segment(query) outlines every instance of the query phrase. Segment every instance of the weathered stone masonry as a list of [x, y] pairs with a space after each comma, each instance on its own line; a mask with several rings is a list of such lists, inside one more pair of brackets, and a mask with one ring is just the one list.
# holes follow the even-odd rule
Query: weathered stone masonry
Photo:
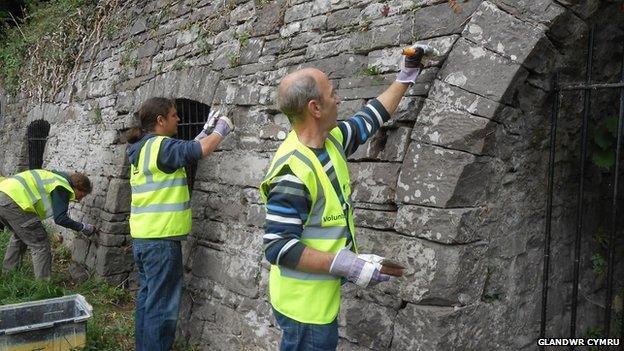
[[[458, 12], [442, 0], [210, 1], [138, 1], [127, 5], [119, 16], [122, 24], [111, 40], [102, 41], [95, 53], [87, 56], [76, 81], [54, 100], [41, 104], [2, 96], [1, 173], [10, 174], [25, 167], [25, 130], [33, 120], [44, 119], [52, 124], [43, 166], [88, 172], [95, 185], [93, 194], [71, 211], [77, 219], [96, 223], [102, 234], [91, 240], [66, 232], [77, 267], [86, 267], [113, 283], [135, 282], [127, 220], [129, 208], [129, 174], [123, 132], [136, 124], [133, 113], [145, 98], [158, 95], [195, 100], [227, 111], [238, 128], [213, 155], [200, 162], [192, 195], [194, 226], [185, 246], [185, 289], [179, 334], [183, 340], [207, 350], [276, 350], [279, 337], [266, 296], [268, 265], [261, 254], [264, 214], [257, 189], [274, 151], [289, 130], [288, 120], [274, 108], [277, 83], [291, 70], [312, 65], [325, 71], [338, 89], [341, 116], [347, 116], [384, 90], [394, 80], [402, 46], [416, 42], [432, 44], [444, 55], [429, 63], [401, 103], [396, 117], [350, 159], [360, 250], [394, 258], [409, 265], [405, 278], [367, 290], [346, 285], [339, 322], [342, 350], [535, 349], [538, 332], [546, 181], [550, 78], [554, 70], [583, 61], [573, 54], [583, 45], [588, 23], [611, 5], [593, 1], [525, 1], [499, 0], [458, 2]], [[549, 325], [551, 334], [564, 329], [565, 306], [561, 302], [568, 292], [558, 288], [567, 273], [555, 269]], [[563, 234], [573, 225], [559, 202], [553, 231]], [[560, 164], [570, 162], [578, 146], [573, 132], [559, 147], [564, 151]], [[581, 300], [584, 329], [599, 318], [594, 307]], [[566, 253], [570, 242], [563, 240], [553, 251]], [[578, 109], [579, 99], [569, 98], [568, 111]], [[581, 71], [568, 74], [570, 80], [582, 77]]]

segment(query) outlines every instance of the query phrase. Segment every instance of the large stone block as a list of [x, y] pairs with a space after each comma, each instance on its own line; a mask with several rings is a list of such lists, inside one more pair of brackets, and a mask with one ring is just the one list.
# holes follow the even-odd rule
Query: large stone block
[[472, 16], [470, 21], [466, 26], [462, 34], [463, 37], [479, 45], [496, 52], [518, 63], [522, 64], [538, 42], [545, 34], [543, 29], [528, 22], [522, 21], [507, 13], [498, 9], [495, 5], [488, 1], [484, 1], [475, 12]]
[[396, 219], [394, 229], [401, 233], [445, 244], [450, 244], [467, 243], [482, 239], [482, 235], [480, 228], [479, 210], [471, 208], [457, 209], [439, 209], [428, 207], [405, 205], [407, 206], [400, 206], [396, 215]]
[[381, 306], [361, 299], [345, 299], [342, 301], [339, 319], [339, 325], [345, 325], [339, 329], [342, 336], [351, 342], [360, 345], [373, 349], [388, 349], [392, 341], [394, 322], [397, 312], [390, 308]]
[[436, 79], [433, 84], [428, 96], [429, 99], [436, 101], [449, 107], [469, 112], [471, 114], [487, 118], [494, 119], [497, 113], [504, 105], [479, 95], [469, 92], [450, 84]]
[[215, 250], [202, 245], [197, 245], [193, 253], [192, 266], [192, 274], [203, 279], [207, 279], [218, 283], [239, 294], [250, 297], [257, 297], [259, 293], [257, 283], [260, 268], [258, 264], [250, 264], [250, 262], [259, 262], [258, 257], [251, 257], [240, 252], [236, 254]]
[[307, 47], [306, 53], [306, 57], [313, 59], [319, 59], [337, 55], [341, 53], [349, 50], [350, 43], [349, 40], [341, 39], [330, 41], [311, 45]]
[[524, 18], [538, 22], [550, 27], [566, 10], [566, 8], [550, 0], [495, 0], [494, 2], [502, 9], [520, 18]]
[[481, 2], [481, 0], [471, 0], [458, 3], [460, 9], [460, 13], [455, 13], [449, 4], [445, 2], [437, 5], [425, 7], [417, 10], [412, 17], [413, 25], [413, 36], [420, 40], [460, 33], [466, 21], [472, 14]]
[[318, 68], [328, 75], [330, 79], [335, 79], [352, 76], [366, 67], [367, 58], [365, 56], [357, 55], [343, 55], [345, 54], [304, 63], [304, 64], [297, 68], [312, 67]]
[[244, 64], [248, 64], [257, 62], [263, 50], [264, 40], [252, 38], [248, 40], [248, 42], [241, 51], [240, 63], [244, 65]]
[[185, 72], [179, 71], [177, 78], [179, 81], [176, 98], [180, 98], [183, 97], [210, 105], [213, 103], [213, 96], [220, 79], [220, 73], [204, 67], [194, 67]]
[[141, 59], [144, 58], [148, 57], [150, 58], [160, 51], [160, 43], [157, 41], [153, 40], [149, 40], [138, 48], [137, 54], [137, 58]]
[[214, 153], [204, 160], [199, 163], [196, 175], [196, 179], [203, 181], [216, 181], [223, 184], [258, 187], [263, 179], [270, 160], [262, 155], [235, 151], [237, 152], [220, 152]]
[[406, 266], [404, 276], [386, 284], [381, 284], [376, 288], [388, 294], [395, 295], [403, 300], [416, 303], [457, 306], [469, 304], [479, 300], [485, 283], [487, 270], [485, 264], [485, 259], [486, 246], [480, 243], [468, 245], [442, 245], [419, 239], [400, 235], [391, 232], [360, 228], [358, 232], [359, 250], [365, 253], [373, 253], [396, 260]]
[[320, 14], [325, 13], [330, 11], [331, 7], [330, 1], [322, 0], [315, 0], [295, 5], [289, 8], [285, 11], [284, 18], [284, 23], [289, 23], [293, 21], [306, 19], [314, 16]]
[[124, 213], [130, 211], [131, 196], [131, 192], [130, 185], [129, 181], [125, 179], [112, 179], [106, 192], [106, 200], [104, 208], [107, 212], [112, 213]]
[[336, 11], [331, 12], [327, 18], [327, 29], [333, 30], [358, 24], [360, 12], [357, 8], [349, 8], [347, 9], [343, 9]]
[[95, 264], [95, 268], [98, 275], [103, 276], [114, 275], [122, 273], [126, 273], [132, 271], [134, 267], [134, 261], [131, 247], [111, 247], [100, 245], [97, 249], [97, 258]]
[[403, 160], [410, 142], [410, 134], [412, 130], [411, 128], [401, 126], [397, 128], [392, 129], [388, 129], [386, 132], [387, 138], [383, 149], [379, 157], [385, 161], [401, 161]]
[[375, 49], [391, 46], [397, 46], [400, 42], [401, 35], [404, 33], [404, 28], [400, 21], [394, 24], [374, 28], [364, 31], [357, 31], [350, 37], [351, 45], [351, 49], [358, 53], [366, 53]]
[[261, 7], [256, 7], [256, 14], [252, 31], [253, 36], [258, 36], [267, 35], [278, 32], [280, 25], [283, 20], [283, 14], [280, 10], [282, 5], [280, 2], [269, 2]]
[[399, 312], [395, 329], [392, 350], [432, 350], [463, 349], [469, 341], [455, 338], [449, 339], [450, 335], [456, 336], [463, 325], [461, 318], [466, 312], [474, 309], [474, 307], [466, 307], [462, 309], [456, 309], [451, 307], [423, 306], [408, 304], [407, 307]]
[[471, 115], [465, 112], [450, 108], [446, 105], [427, 99], [419, 115], [411, 136], [411, 138], [419, 142], [442, 146], [447, 148], [469, 152], [475, 154], [480, 154], [484, 153], [484, 146], [486, 137], [493, 133], [497, 124], [485, 118]]
[[327, 20], [327, 16], [325, 15], [319, 15], [321, 16], [317, 16], [303, 20], [302, 23], [302, 30], [305, 31], [323, 31], [325, 28]]
[[396, 212], [383, 211], [379, 211], [361, 208], [354, 208], [354, 216], [356, 227], [366, 227], [378, 229], [393, 229], [397, 215]]
[[505, 57], [487, 50], [481, 46], [477, 46], [464, 39], [459, 39], [449, 56], [439, 75], [440, 79], [447, 83], [495, 101], [508, 102], [511, 97], [507, 92], [513, 92], [516, 84], [523, 81], [529, 73], [521, 65]]
[[425, 99], [421, 97], [405, 97], [401, 99], [393, 117], [388, 123], [390, 126], [398, 121], [409, 121], [411, 122], [416, 121], [417, 117], [421, 110]]
[[351, 163], [350, 166], [352, 185], [353, 190], [352, 195], [353, 200], [357, 202], [384, 203], [389, 203], [394, 200], [395, 188], [400, 166], [399, 164], [383, 163], [376, 163], [363, 162], [359, 163]]
[[[114, 235], [125, 235], [129, 234], [129, 227], [128, 222], [112, 222], [104, 221], [98, 228], [101, 232]], [[108, 246], [112, 246], [114, 245], [110, 245]]]
[[[442, 207], [450, 206], [453, 197], [460, 180], [465, 174], [465, 168], [475, 162], [475, 156], [464, 152], [448, 150], [429, 145], [412, 142], [409, 148], [398, 179], [397, 190], [397, 202]], [[463, 206], [472, 206], [477, 199], [469, 199], [469, 203], [463, 204]]]
[[[201, 344], [205, 347], [204, 350], [221, 350], [225, 351], [234, 350], [244, 350], [257, 351], [278, 349], [280, 334], [279, 330], [273, 326], [270, 308], [266, 302], [257, 300], [243, 301], [240, 306], [236, 307], [229, 306], [216, 299], [207, 301], [200, 308], [203, 312], [196, 315], [205, 321], [201, 337]], [[250, 304], [262, 306], [256, 310], [250, 310], [244, 306]]]

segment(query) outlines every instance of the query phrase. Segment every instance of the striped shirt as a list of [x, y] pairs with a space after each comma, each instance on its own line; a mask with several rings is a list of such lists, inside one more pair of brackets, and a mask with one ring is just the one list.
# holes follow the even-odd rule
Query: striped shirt
[[[311, 208], [311, 195], [301, 180], [297, 178], [286, 165], [273, 180], [270, 185], [266, 208], [267, 212], [266, 216], [265, 233], [263, 238], [265, 258], [271, 263], [291, 268], [296, 268], [305, 247], [299, 240]], [[345, 154], [348, 156], [352, 154], [374, 134], [378, 131], [382, 124], [389, 120], [390, 116], [379, 100], [373, 99], [361, 110], [346, 120], [339, 121], [338, 125], [344, 138], [343, 143]], [[310, 148], [316, 155], [332, 184], [344, 208], [346, 207], [333, 164], [325, 148], [316, 149]], [[350, 236], [347, 240], [347, 247], [352, 240]]]

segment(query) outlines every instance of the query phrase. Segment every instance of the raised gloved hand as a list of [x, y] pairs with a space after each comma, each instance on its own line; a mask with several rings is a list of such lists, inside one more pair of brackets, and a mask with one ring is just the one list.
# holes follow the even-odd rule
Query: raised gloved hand
[[222, 137], [226, 137], [230, 132], [234, 130], [234, 126], [230, 119], [226, 117], [220, 117], [216, 122], [216, 124], [214, 128], [213, 133], [216, 133], [222, 136]]
[[418, 76], [423, 66], [421, 60], [426, 55], [436, 55], [437, 51], [432, 46], [420, 44], [416, 44], [406, 49], [403, 52], [405, 56], [399, 73], [397, 76], [396, 81], [400, 82], [413, 84]]
[[96, 230], [94, 226], [90, 224], [86, 223], [81, 223], [83, 224], [83, 228], [79, 231], [88, 237], [94, 234]]
[[[338, 252], [333, 261], [330, 268], [330, 273], [336, 275], [343, 277], [357, 285], [364, 287], [376, 285], [380, 282], [388, 281], [391, 276], [381, 273], [381, 263], [382, 257], [375, 255], [358, 255], [352, 252], [348, 249], [343, 249]], [[367, 256], [375, 256], [380, 259], [376, 261]]]
[[211, 110], [209, 114], [206, 122], [203, 127], [202, 131], [195, 137], [195, 140], [200, 140], [202, 139], [211, 133], [211, 130], [215, 127], [216, 123], [219, 118], [220, 114], [220, 110]]
[[227, 136], [234, 128], [234, 126], [228, 117], [222, 116], [219, 110], [212, 110], [209, 114], [208, 118], [206, 122], [203, 127], [203, 129], [195, 138], [195, 140], [200, 140], [212, 133], [216, 133], [223, 137]]

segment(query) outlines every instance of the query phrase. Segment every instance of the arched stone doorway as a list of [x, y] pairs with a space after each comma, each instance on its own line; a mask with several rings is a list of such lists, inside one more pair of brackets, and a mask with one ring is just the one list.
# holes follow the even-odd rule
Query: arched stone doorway
[[50, 129], [50, 124], [42, 119], [34, 121], [29, 125], [27, 130], [28, 144], [28, 163], [29, 169], [35, 169], [42, 168], [43, 164], [43, 157], [48, 136]]

